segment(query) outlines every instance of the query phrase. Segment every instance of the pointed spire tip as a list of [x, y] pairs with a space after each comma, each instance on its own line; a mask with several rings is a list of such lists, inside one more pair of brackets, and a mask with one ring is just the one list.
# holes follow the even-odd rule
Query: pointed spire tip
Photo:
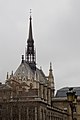
[[52, 70], [52, 63], [50, 61], [50, 70]]
[[32, 15], [32, 9], [30, 9], [30, 20], [33, 18], [31, 17]]

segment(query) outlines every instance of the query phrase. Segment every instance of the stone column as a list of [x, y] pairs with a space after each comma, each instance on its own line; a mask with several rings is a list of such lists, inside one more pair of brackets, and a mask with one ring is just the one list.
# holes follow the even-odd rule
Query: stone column
[[45, 85], [44, 88], [44, 100], [47, 101], [47, 85]]
[[40, 105], [38, 108], [37, 119], [38, 120], [42, 120], [42, 109]]
[[29, 120], [28, 108], [27, 106], [27, 120]]
[[[19, 120], [21, 120], [21, 106], [19, 109]], [[19, 106], [18, 105], [18, 107], [19, 107]]]
[[35, 120], [37, 120], [37, 107], [35, 107]]
[[40, 83], [40, 92], [39, 90], [40, 94], [41, 99], [43, 99], [43, 85], [44, 84]]
[[10, 114], [11, 120], [13, 120], [12, 111], [13, 113], [12, 109], [12, 105], [11, 108], [11, 116]]
[[51, 105], [51, 91], [50, 87], [48, 87], [47, 96], [48, 94], [47, 98], [48, 96], [48, 104]]

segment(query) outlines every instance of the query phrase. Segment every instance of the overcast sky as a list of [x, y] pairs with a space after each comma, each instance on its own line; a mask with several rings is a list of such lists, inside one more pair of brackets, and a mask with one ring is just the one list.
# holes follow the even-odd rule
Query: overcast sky
[[35, 42], [35, 46], [37, 51], [37, 65], [38, 67], [42, 66], [43, 71], [47, 76], [49, 67], [49, 63], [52, 62], [55, 81], [56, 89], [59, 89], [63, 87], [72, 86], [80, 86], [80, 0], [0, 0], [0, 81], [3, 82], [5, 81], [6, 75], [7, 72], [11, 73], [12, 69], [15, 72], [21, 61], [21, 57], [25, 52], [26, 43], [28, 35], [29, 19], [29, 12], [31, 8], [32, 10], [32, 14], [33, 34]]

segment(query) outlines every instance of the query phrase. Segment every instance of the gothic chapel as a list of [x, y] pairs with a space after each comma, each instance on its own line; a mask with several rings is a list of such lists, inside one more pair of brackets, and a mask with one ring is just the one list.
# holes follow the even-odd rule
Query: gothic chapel
[[68, 115], [67, 114], [66, 112], [54, 106], [54, 105], [53, 101], [55, 88], [54, 83], [54, 78], [52, 70], [52, 66], [51, 62], [50, 65], [49, 74], [46, 76], [41, 68], [39, 69], [36, 65], [36, 52], [34, 48], [34, 42], [32, 28], [32, 18], [30, 14], [29, 23], [29, 35], [27, 41], [27, 47], [25, 52], [25, 56], [23, 55], [22, 54], [22, 59], [20, 64], [16, 71], [13, 74], [13, 70], [10, 76], [7, 72], [7, 75], [5, 83], [6, 84], [0, 83], [0, 120], [67, 120]]

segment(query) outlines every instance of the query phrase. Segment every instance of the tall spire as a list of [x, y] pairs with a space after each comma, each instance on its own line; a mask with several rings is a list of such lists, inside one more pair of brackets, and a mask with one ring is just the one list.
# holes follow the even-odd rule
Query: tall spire
[[48, 77], [49, 83], [50, 86], [52, 91], [51, 90], [51, 95], [53, 98], [55, 89], [54, 82], [54, 78], [53, 74], [52, 70], [53, 72], [52, 67], [52, 63], [50, 62], [49, 75]]
[[31, 69], [36, 70], [36, 57], [34, 47], [34, 43], [32, 31], [32, 23], [31, 10], [30, 11], [30, 17], [29, 21], [30, 19], [29, 28], [29, 34], [27, 42], [27, 47], [26, 54], [25, 59], [26, 57], [26, 62], [30, 65]]
[[52, 85], [51, 86], [55, 85], [54, 84], [54, 78], [53, 74], [52, 70], [53, 72], [52, 67], [52, 63], [50, 61], [50, 66], [48, 80], [49, 78], [49, 81]]
[[52, 77], [53, 76], [52, 69], [52, 63], [50, 61], [50, 64], [49, 75], [50, 76]]
[[31, 21], [32, 19], [30, 14], [30, 20], [29, 31], [29, 40], [33, 40], [32, 29], [32, 22]]

